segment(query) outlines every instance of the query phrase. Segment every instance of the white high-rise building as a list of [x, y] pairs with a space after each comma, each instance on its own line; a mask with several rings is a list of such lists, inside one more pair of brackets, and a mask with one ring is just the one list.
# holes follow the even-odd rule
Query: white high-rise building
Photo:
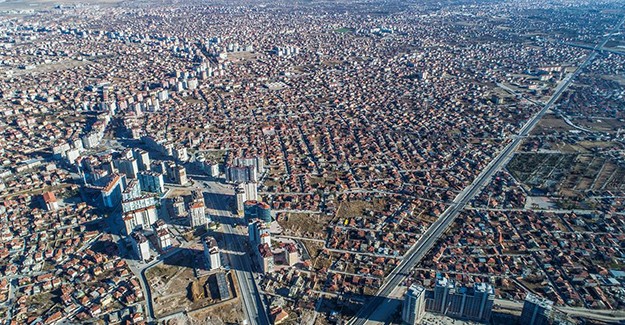
[[203, 226], [206, 225], [207, 221], [205, 213], [205, 207], [204, 203], [200, 200], [199, 200], [192, 202], [190, 208], [190, 226], [193, 227]]
[[164, 251], [171, 247], [172, 245], [172, 238], [170, 232], [165, 228], [166, 229], [162, 229], [157, 232], [157, 236], [159, 248], [163, 251]]
[[494, 289], [489, 283], [476, 283], [471, 287], [457, 286], [455, 282], [439, 275], [437, 279], [433, 294], [433, 299], [426, 299], [426, 310], [429, 312], [439, 313], [451, 317], [464, 319], [481, 322], [488, 322], [490, 319], [494, 302]]
[[536, 295], [529, 292], [526, 296], [519, 323], [522, 325], [537, 325], [550, 324], [552, 319], [553, 311], [553, 302], [549, 300]]
[[128, 178], [135, 179], [137, 178], [137, 174], [139, 170], [137, 163], [137, 160], [134, 158], [124, 158], [116, 161], [117, 168], [119, 169], [119, 172], [125, 174]]
[[248, 225], [248, 233], [249, 239], [252, 245], [266, 244], [271, 245], [271, 237], [270, 230], [267, 226], [263, 221], [259, 219], [249, 221], [251, 222]]
[[402, 320], [406, 323], [411, 325], [415, 324], [419, 324], [425, 313], [425, 288], [422, 287], [415, 284], [412, 284], [408, 289], [404, 297], [403, 305], [402, 310]]
[[220, 252], [216, 240], [212, 237], [205, 237], [203, 241], [204, 250], [204, 254], [209, 270], [213, 270], [217, 269], [221, 267], [221, 263]]
[[245, 201], [251, 200], [254, 201], [258, 201], [257, 183], [253, 182], [249, 182], [244, 184], [244, 190], [246, 198]]
[[136, 255], [138, 256], [139, 260], [145, 261], [150, 258], [149, 243], [146, 237], [142, 234], [138, 232], [133, 232], [130, 237], [133, 244], [133, 249]]
[[236, 214], [241, 215], [243, 214], [244, 210], [244, 202], [246, 201], [246, 197], [245, 190], [242, 184], [239, 184], [235, 186], [235, 210]]
[[140, 171], [150, 170], [150, 162], [149, 153], [146, 151], [138, 148], [133, 150], [133, 155], [136, 160], [137, 160], [137, 164]]
[[142, 191], [149, 192], [157, 193], [161, 194], [165, 192], [164, 183], [164, 179], [163, 174], [147, 170], [146, 170], [138, 172], [138, 177]]

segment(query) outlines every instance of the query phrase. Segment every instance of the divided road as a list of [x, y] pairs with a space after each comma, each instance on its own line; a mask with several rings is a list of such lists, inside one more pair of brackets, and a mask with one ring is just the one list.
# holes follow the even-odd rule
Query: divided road
[[[452, 203], [427, 230], [406, 254], [404, 258], [400, 263], [386, 278], [377, 295], [369, 300], [348, 323], [355, 325], [365, 325], [379, 308], [385, 308], [384, 304], [388, 303], [387, 299], [396, 288], [401, 285], [413, 268], [419, 263], [440, 237], [446, 231], [457, 216], [490, 180], [495, 173], [505, 166], [523, 140], [531, 131], [570, 85], [573, 79], [597, 57], [597, 51], [593, 51], [581, 65], [571, 74], [564, 78], [556, 88], [553, 95], [540, 111], [523, 126], [518, 135], [512, 137], [512, 141], [495, 157], [470, 185], [457, 196]], [[595, 48], [600, 51], [609, 40], [609, 35]], [[625, 18], [614, 28], [618, 29], [624, 23]]]
[[[253, 278], [252, 266], [250, 262], [250, 255], [246, 254], [237, 255], [229, 254], [229, 259], [231, 263], [232, 270], [236, 273], [245, 314], [247, 315], [249, 324], [270, 325], [270, 322], [260, 294]], [[234, 251], [245, 251], [239, 239], [235, 239], [234, 248], [233, 243], [229, 243], [229, 248], [233, 248]], [[226, 232], [238, 236], [230, 224], [224, 224], [223, 227]]]
[[233, 225], [240, 218], [233, 215], [229, 210], [227, 197], [231, 197], [233, 193], [232, 187], [224, 184], [212, 181], [197, 181], [198, 186], [205, 194], [205, 198], [210, 211], [214, 218], [221, 223], [224, 234], [226, 245], [225, 250], [232, 252], [241, 252], [244, 254], [237, 254], [227, 253], [231, 269], [235, 273], [238, 283], [243, 309], [249, 325], [269, 325], [270, 323], [267, 311], [261, 295], [254, 279], [255, 274], [252, 263], [252, 256], [248, 254], [245, 248], [245, 237], [237, 232]]

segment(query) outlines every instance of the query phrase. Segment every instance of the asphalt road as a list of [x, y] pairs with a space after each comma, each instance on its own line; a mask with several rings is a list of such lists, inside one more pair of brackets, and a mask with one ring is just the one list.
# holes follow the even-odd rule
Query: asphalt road
[[[253, 278], [254, 275], [252, 266], [250, 262], [250, 255], [246, 254], [230, 254], [229, 257], [232, 268], [236, 274], [239, 286], [243, 307], [248, 319], [249, 324], [254, 324], [267, 325], [271, 324], [268, 318], [268, 316], [255, 282]], [[234, 244], [229, 244], [230, 247], [235, 246], [233, 250], [238, 251], [244, 251], [242, 244], [236, 239]], [[228, 224], [224, 224], [223, 229], [227, 232], [236, 233], [234, 229]]]
[[[499, 170], [507, 163], [523, 140], [530, 132], [570, 85], [572, 81], [597, 55], [596, 51], [591, 53], [585, 61], [571, 74], [564, 78], [556, 88], [553, 95], [540, 111], [529, 120], [521, 129], [518, 135], [512, 137], [512, 141], [496, 156], [478, 176], [471, 185], [461, 192], [454, 200], [451, 206], [443, 212], [406, 254], [404, 258], [396, 268], [388, 275], [376, 296], [371, 298], [359, 311], [354, 318], [350, 320], [349, 324], [362, 325], [369, 321], [379, 308], [384, 309], [385, 300], [407, 277], [410, 272], [422, 259], [440, 237], [448, 228], [459, 213], [480, 191]], [[602, 42], [597, 45], [596, 49], [600, 51], [610, 38], [606, 37]], [[624, 19], [616, 26], [615, 31], [623, 24]]]
[[[619, 310], [618, 311], [612, 310], [597, 310], [575, 307], [556, 307], [557, 310], [570, 316], [582, 317], [599, 321], [615, 323], [616, 322], [621, 322], [625, 321], [625, 311]], [[521, 311], [523, 307], [524, 302], [505, 300], [499, 299], [495, 299], [495, 305], [497, 305], [501, 308], [511, 310]]]
[[232, 187], [224, 184], [212, 181], [196, 181], [197, 186], [201, 188], [206, 195], [207, 207], [214, 213], [210, 213], [221, 223], [226, 238], [231, 238], [231, 240], [227, 240], [225, 248], [231, 252], [239, 252], [240, 254], [227, 253], [231, 268], [234, 272], [238, 281], [239, 289], [244, 312], [250, 325], [260, 324], [261, 325], [269, 325], [270, 323], [267, 311], [257, 287], [254, 277], [254, 270], [251, 261], [252, 256], [246, 252], [245, 245], [245, 236], [239, 234], [233, 226], [238, 218], [231, 213], [228, 201], [223, 198], [230, 197], [234, 194]]

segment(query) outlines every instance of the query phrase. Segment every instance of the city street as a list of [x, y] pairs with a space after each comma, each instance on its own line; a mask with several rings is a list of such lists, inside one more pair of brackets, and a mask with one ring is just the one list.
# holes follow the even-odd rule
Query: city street
[[[221, 223], [225, 245], [221, 254], [226, 255], [231, 268], [234, 272], [238, 281], [244, 313], [245, 313], [249, 324], [269, 325], [270, 323], [263, 297], [260, 295], [255, 278], [256, 274], [251, 259], [253, 256], [246, 248], [247, 226], [243, 232], [238, 232], [234, 223], [245, 224], [244, 220], [240, 217], [234, 216], [230, 210], [230, 201], [234, 193], [232, 186], [212, 180], [197, 180], [198, 175], [194, 175], [196, 178], [196, 187], [202, 190], [204, 194], [208, 212], [215, 221]], [[234, 255], [224, 251], [236, 252]]]

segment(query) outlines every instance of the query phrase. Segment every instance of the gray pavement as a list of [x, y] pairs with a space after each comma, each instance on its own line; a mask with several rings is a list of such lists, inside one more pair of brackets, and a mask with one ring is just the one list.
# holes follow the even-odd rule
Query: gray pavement
[[233, 252], [243, 252], [244, 254], [234, 254], [228, 253], [227, 256], [229, 263], [237, 278], [244, 313], [249, 324], [269, 325], [270, 323], [266, 307], [255, 280], [255, 275], [250, 254], [245, 254], [245, 242], [246, 235], [239, 233], [233, 224], [239, 220], [240, 218], [233, 215], [230, 210], [230, 200], [226, 199], [231, 197], [234, 193], [232, 186], [214, 181], [206, 180], [208, 181], [198, 181], [194, 184], [205, 193], [206, 203], [209, 212], [215, 219], [221, 223], [224, 234], [224, 238], [227, 238], [224, 249]]

